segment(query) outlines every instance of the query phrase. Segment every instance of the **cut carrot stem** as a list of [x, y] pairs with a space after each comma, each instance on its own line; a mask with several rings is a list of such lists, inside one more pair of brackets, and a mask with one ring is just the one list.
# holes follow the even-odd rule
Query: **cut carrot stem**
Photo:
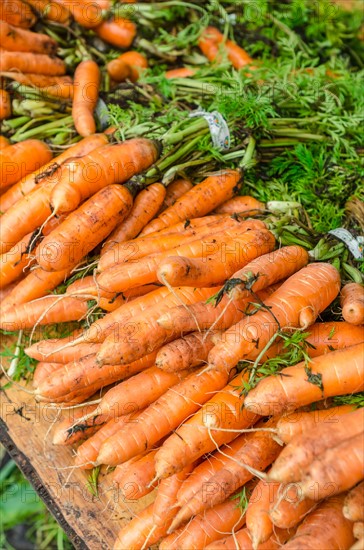
[[342, 288], [341, 293], [341, 300], [342, 314], [344, 319], [349, 323], [356, 325], [362, 325], [364, 322], [364, 289], [363, 285], [356, 283], [349, 283]]

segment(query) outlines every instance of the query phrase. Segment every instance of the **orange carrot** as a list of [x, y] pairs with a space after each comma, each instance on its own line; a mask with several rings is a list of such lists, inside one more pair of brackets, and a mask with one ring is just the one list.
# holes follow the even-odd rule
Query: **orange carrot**
[[34, 387], [37, 387], [39, 383], [52, 373], [59, 369], [63, 367], [63, 363], [53, 362], [39, 362], [36, 367], [33, 376], [32, 383]]
[[58, 4], [69, 11], [72, 15], [75, 21], [80, 25], [86, 28], [94, 28], [99, 25], [103, 18], [102, 10], [97, 2], [81, 2], [78, 0], [53, 0]]
[[11, 107], [11, 99], [10, 95], [6, 90], [0, 89], [0, 121], [11, 117], [12, 108]]
[[119, 18], [105, 21], [95, 28], [95, 31], [98, 36], [106, 42], [124, 50], [130, 47], [136, 35], [137, 30], [135, 24], [130, 20], [122, 18]]
[[265, 205], [253, 197], [249, 196], [238, 196], [230, 199], [225, 202], [215, 209], [216, 214], [225, 214], [246, 213], [250, 216], [255, 215], [261, 210], [264, 210]]
[[55, 53], [57, 49], [57, 42], [47, 35], [33, 32], [12, 26], [5, 21], [0, 21], [0, 39], [2, 46], [5, 50], [19, 52], [25, 52], [42, 53], [51, 55]]
[[202, 33], [200, 38], [198, 44], [202, 52], [210, 61], [214, 61], [216, 59], [219, 49], [219, 45], [222, 45], [226, 51], [228, 58], [236, 69], [239, 69], [253, 63], [252, 59], [245, 50], [244, 50], [231, 40], [225, 40], [223, 35], [215, 27], [207, 27]]
[[194, 69], [186, 67], [182, 67], [180, 68], [174, 69], [166, 71], [164, 76], [168, 79], [181, 78], [187, 78], [194, 75], [196, 71]]
[[252, 550], [256, 548], [259, 550], [280, 550], [284, 544], [295, 532], [291, 531], [275, 529], [274, 534], [265, 542], [256, 547], [253, 544], [248, 529], [244, 528], [227, 537], [205, 547], [205, 550], [235, 550], [239, 547], [239, 550]]
[[354, 538], [359, 540], [362, 541], [364, 540], [364, 522], [355, 522], [353, 526], [353, 532]]
[[1, 150], [10, 145], [10, 141], [4, 136], [0, 135], [0, 150]]
[[156, 366], [160, 369], [167, 372], [178, 372], [182, 370], [196, 366], [202, 363], [206, 362], [208, 354], [211, 349], [215, 345], [212, 338], [217, 335], [212, 331], [208, 334], [205, 332], [195, 332], [188, 334], [165, 345], [159, 350], [156, 360]]
[[96, 123], [93, 115], [98, 99], [101, 75], [98, 65], [93, 60], [84, 60], [76, 68], [74, 75], [74, 89], [72, 111], [72, 116], [76, 130], [81, 136], [85, 137], [96, 132]]
[[156, 183], [149, 186], [138, 194], [134, 202], [133, 207], [129, 215], [123, 223], [115, 229], [106, 241], [102, 250], [103, 254], [112, 248], [115, 244], [135, 238], [147, 223], [153, 218], [160, 208], [166, 193], [165, 187], [162, 184]]
[[161, 481], [158, 487], [158, 491], [154, 502], [153, 515], [154, 522], [158, 527], [164, 524], [164, 519], [171, 507], [175, 507], [177, 500], [177, 494], [193, 467], [193, 464], [187, 466], [180, 472]]
[[67, 76], [51, 76], [28, 73], [26, 74], [15, 72], [2, 72], [1, 76], [18, 82], [25, 85], [39, 88], [42, 94], [59, 98], [61, 100], [71, 100], [73, 96], [73, 84], [71, 78]]
[[107, 137], [103, 134], [95, 134], [95, 135], [87, 137], [66, 149], [66, 150], [46, 164], [34, 172], [23, 178], [0, 197], [0, 210], [4, 212], [31, 191], [36, 188], [48, 183], [52, 183], [56, 184], [60, 175], [59, 169], [61, 165], [70, 159], [74, 159], [85, 155], [97, 148], [107, 143]]
[[322, 549], [326, 548], [335, 549], [349, 548], [354, 541], [352, 530], [352, 523], [345, 518], [341, 512], [345, 494], [338, 497], [333, 497], [320, 504], [313, 512], [309, 514], [298, 528], [296, 533], [290, 541], [285, 545], [285, 549], [290, 550], [295, 550], [299, 548], [313, 548]]
[[66, 72], [66, 67], [64, 61], [56, 57], [51, 57], [45, 54], [38, 54], [30, 52], [23, 52], [20, 56], [17, 52], [9, 51], [2, 51], [0, 58], [0, 71], [16, 71], [26, 73], [31, 73], [54, 76], [64, 75]]
[[138, 416], [138, 425], [131, 430], [127, 427], [105, 442], [102, 446], [97, 460], [98, 464], [116, 465], [124, 462], [130, 458], [151, 447], [163, 437], [167, 435], [192, 413], [196, 412], [212, 393], [222, 388], [226, 382], [226, 375], [213, 371], [206, 373], [200, 369], [166, 392], [143, 412]]
[[316, 457], [318, 457], [332, 447], [335, 447], [346, 440], [354, 437], [362, 432], [362, 426], [364, 418], [364, 409], [359, 409], [338, 417], [336, 425], [320, 424], [313, 430], [296, 436], [283, 450], [270, 471], [270, 478], [275, 481], [288, 482], [299, 481], [303, 473]]
[[171, 206], [183, 195], [190, 190], [193, 186], [191, 182], [186, 179], [180, 178], [169, 184], [166, 190], [166, 195], [163, 204], [162, 204], [160, 212], [163, 212], [167, 208]]
[[27, 248], [32, 240], [32, 234], [28, 234], [8, 252], [0, 256], [0, 288], [6, 286], [20, 277], [25, 269], [33, 263], [27, 252]]
[[364, 289], [363, 285], [356, 283], [349, 283], [342, 288], [341, 293], [341, 300], [342, 314], [344, 319], [349, 323], [356, 325], [360, 325], [364, 323]]
[[266, 308], [260, 310], [252, 316], [245, 318], [225, 332], [221, 340], [211, 351], [209, 355], [209, 362], [213, 367], [226, 368], [228, 371], [236, 365], [238, 361], [247, 357], [253, 352], [257, 354], [268, 344], [274, 334], [280, 327], [300, 327], [305, 328], [314, 322], [319, 314], [332, 302], [339, 292], [340, 280], [338, 272], [331, 264], [319, 263], [314, 263], [305, 267], [287, 279], [272, 296], [265, 301]]
[[170, 207], [160, 214], [160, 216], [148, 224], [141, 234], [143, 236], [170, 226], [180, 221], [196, 218], [204, 215], [212, 211], [220, 204], [232, 196], [238, 189], [241, 176], [239, 172], [231, 170], [224, 170], [217, 174], [209, 177], [186, 193]]
[[65, 25], [69, 25], [71, 16], [69, 10], [65, 8], [62, 4], [56, 2], [56, 0], [27, 0], [27, 4], [29, 4], [39, 15], [43, 19], [47, 21], [51, 21]]
[[107, 71], [112, 79], [116, 82], [121, 82], [128, 78], [133, 82], [136, 82], [139, 78], [141, 73], [140, 69], [144, 69], [148, 67], [148, 63], [145, 56], [135, 51], [129, 51], [121, 55], [117, 58], [109, 62], [106, 67]]
[[363, 481], [349, 492], [344, 501], [343, 508], [343, 516], [351, 521], [364, 521], [364, 481]]
[[111, 481], [117, 490], [117, 497], [123, 501], [128, 500], [136, 500], [150, 493], [155, 487], [155, 482], [152, 484], [155, 473], [154, 462], [155, 450], [151, 450], [150, 452], [131, 464], [129, 468], [120, 475], [118, 473], [118, 467], [106, 478]]
[[260, 480], [253, 490], [246, 510], [246, 526], [249, 532], [253, 549], [257, 548], [260, 544], [265, 542], [270, 538], [273, 533], [273, 525], [269, 515], [269, 511], [275, 499], [280, 484], [276, 482], [269, 482], [264, 480]]
[[[245, 401], [245, 405], [249, 410], [253, 410], [262, 415], [276, 414], [297, 409], [297, 408], [332, 396], [342, 395], [364, 391], [364, 364], [362, 360], [364, 349], [364, 344], [361, 343], [342, 350], [335, 351], [312, 359], [308, 366], [304, 361], [294, 366], [284, 369], [283, 376], [271, 376], [260, 381], [256, 387], [250, 391]], [[348, 414], [338, 419], [347, 418]]]
[[19, 181], [21, 178], [39, 168], [50, 161], [52, 157], [51, 149], [42, 141], [34, 139], [29, 139], [5, 148], [0, 151], [1, 175], [0, 180], [0, 190]]
[[79, 160], [76, 166], [71, 179], [67, 169], [62, 173], [59, 181], [52, 191], [51, 200], [52, 208], [57, 212], [70, 212], [78, 207], [80, 203], [107, 185], [125, 182], [134, 175], [149, 167], [158, 157], [158, 152], [156, 144], [150, 140], [142, 138], [128, 140], [120, 144], [105, 146], [89, 153]]
[[[7, 22], [12, 25], [26, 29], [31, 27], [35, 24], [37, 19], [30, 6], [26, 3], [20, 0], [2, 0], [0, 7], [0, 19]], [[3, 55], [3, 52], [0, 54]]]
[[95, 409], [95, 405], [89, 405], [74, 409], [70, 409], [65, 412], [61, 421], [56, 423], [55, 429], [53, 431], [53, 439], [52, 441], [53, 445], [70, 445], [87, 438], [91, 436], [98, 431], [103, 423], [103, 418], [97, 419], [97, 423], [90, 425], [86, 424], [82, 425], [78, 424], [78, 429], [74, 431], [73, 426], [79, 418], [83, 417], [85, 414], [90, 413]]
[[284, 529], [288, 529], [292, 528], [301, 522], [303, 518], [315, 508], [316, 504], [313, 500], [303, 497], [296, 483], [293, 484], [281, 485], [270, 505], [269, 515], [271, 520], [276, 527]]
[[100, 348], [100, 344], [86, 343], [81, 343], [60, 351], [52, 351], [60, 346], [59, 339], [51, 339], [49, 340], [43, 340], [34, 344], [29, 349], [28, 347], [25, 351], [28, 356], [40, 361], [46, 360], [52, 362], [52, 361], [66, 364], [72, 362], [76, 361], [87, 355], [94, 354], [98, 352]]

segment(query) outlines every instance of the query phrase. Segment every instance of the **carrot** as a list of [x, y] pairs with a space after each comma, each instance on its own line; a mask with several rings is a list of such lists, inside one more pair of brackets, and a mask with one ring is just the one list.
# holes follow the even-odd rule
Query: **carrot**
[[359, 409], [338, 417], [335, 425], [322, 424], [317, 426], [315, 430], [298, 435], [284, 448], [270, 471], [270, 479], [277, 481], [286, 482], [299, 481], [303, 473], [316, 457], [318, 457], [328, 449], [336, 446], [342, 442], [354, 437], [362, 432], [362, 426], [364, 418], [364, 409]]
[[160, 214], [160, 216], [148, 224], [140, 234], [143, 236], [170, 226], [180, 221], [201, 217], [215, 209], [221, 203], [230, 198], [237, 192], [241, 176], [239, 172], [231, 170], [224, 170], [217, 174], [209, 177], [186, 193], [170, 207]]
[[296, 533], [290, 541], [285, 545], [285, 549], [292, 550], [307, 548], [324, 549], [328, 548], [333, 549], [338, 549], [349, 548], [354, 541], [352, 530], [352, 523], [342, 516], [342, 507], [345, 494], [338, 497], [333, 497], [323, 502], [311, 513], [305, 518], [303, 522], [298, 528]]
[[134, 202], [133, 207], [129, 215], [123, 223], [115, 229], [106, 241], [102, 250], [103, 253], [113, 248], [115, 244], [135, 238], [146, 224], [153, 218], [160, 208], [166, 193], [165, 187], [162, 184], [156, 183], [149, 186], [138, 194]]
[[[107, 363], [116, 363], [127, 364], [155, 350], [165, 343], [170, 341], [179, 335], [179, 331], [174, 333], [170, 333], [156, 323], [160, 314], [161, 306], [158, 304], [156, 308], [149, 308], [146, 315], [143, 313], [133, 318], [123, 326], [119, 326], [111, 335], [106, 337], [97, 355], [97, 360], [100, 365]], [[175, 299], [183, 302], [186, 306], [202, 299], [206, 299], [213, 294], [213, 289], [206, 288], [198, 289], [191, 287], [182, 287], [176, 290]], [[168, 307], [164, 303], [162, 307]]]
[[158, 151], [154, 141], [142, 138], [128, 140], [118, 145], [108, 145], [91, 152], [80, 159], [76, 166], [71, 179], [67, 169], [62, 173], [59, 181], [52, 191], [51, 200], [52, 207], [57, 213], [64, 212], [70, 212], [76, 209], [80, 203], [107, 185], [125, 182], [134, 175], [149, 167], [158, 157]]
[[[362, 355], [364, 351], [364, 344], [361, 343], [342, 350], [335, 351], [312, 359], [308, 366], [304, 361], [294, 366], [284, 369], [283, 376], [271, 376], [260, 381], [256, 387], [250, 391], [245, 401], [245, 405], [249, 410], [253, 410], [262, 415], [272, 414], [273, 409], [276, 415], [284, 411], [291, 411], [303, 406], [328, 397], [363, 391], [364, 387], [364, 364], [362, 360]], [[347, 418], [346, 414], [343, 418]]]
[[205, 550], [236, 550], [237, 548], [240, 550], [252, 550], [256, 548], [259, 550], [280, 550], [286, 541], [288, 541], [295, 531], [291, 531], [275, 529], [274, 534], [265, 542], [256, 547], [253, 544], [248, 529], [244, 528], [227, 537], [216, 542], [212, 543], [205, 547]]
[[169, 184], [166, 190], [166, 195], [161, 208], [160, 212], [163, 212], [167, 208], [173, 205], [180, 197], [193, 188], [192, 183], [186, 179], [180, 178]]
[[0, 71], [16, 71], [26, 73], [30, 73], [54, 76], [60, 76], [65, 74], [66, 70], [65, 63], [61, 59], [43, 54], [38, 54], [30, 52], [23, 52], [21, 56], [17, 52], [7, 51], [2, 51], [0, 58]]
[[166, 71], [164, 75], [166, 79], [183, 78], [187, 78], [191, 76], [194, 76], [196, 71], [194, 69], [186, 67], [183, 67], [179, 68]]
[[39, 168], [50, 161], [52, 157], [51, 149], [42, 141], [34, 139], [30, 139], [10, 146], [0, 150], [0, 163], [1, 167], [0, 184], [0, 189], [3, 189], [19, 181], [21, 178]]
[[194, 465], [190, 464], [181, 471], [161, 481], [158, 487], [158, 491], [154, 502], [153, 511], [153, 516], [154, 524], [159, 527], [163, 525], [165, 521], [165, 517], [169, 510], [176, 505], [178, 492], [186, 479], [189, 475]]
[[277, 435], [280, 440], [287, 444], [296, 436], [315, 428], [319, 424], [323, 424], [323, 423], [335, 425], [338, 416], [344, 415], [352, 411], [356, 408], [351, 405], [343, 405], [336, 407], [307, 412], [301, 411], [296, 411], [290, 414], [281, 417], [277, 425]]
[[90, 60], [84, 60], [76, 68], [74, 75], [74, 89], [72, 111], [72, 116], [76, 130], [81, 136], [85, 137], [96, 132], [96, 123], [93, 114], [97, 104], [101, 77], [100, 69], [94, 61]]
[[[37, 19], [30, 6], [26, 3], [20, 0], [2, 0], [0, 7], [0, 19], [7, 22], [12, 25], [26, 29], [31, 27], [35, 24]], [[3, 52], [0, 54], [3, 55]]]
[[59, 369], [63, 367], [62, 363], [54, 362], [39, 362], [36, 367], [33, 376], [32, 382], [34, 387], [38, 387], [36, 386], [49, 375]]
[[340, 443], [336, 446], [327, 450], [323, 453], [315, 458], [313, 461], [303, 473], [301, 481], [297, 485], [297, 489], [306, 497], [315, 500], [320, 500], [347, 490], [351, 488], [364, 479], [364, 435], [363, 431], [355, 436]]
[[246, 510], [246, 524], [251, 540], [252, 547], [257, 548], [260, 544], [265, 542], [270, 538], [273, 533], [273, 525], [269, 515], [269, 511], [277, 493], [280, 485], [278, 482], [269, 482], [264, 480], [260, 480], [253, 490]]
[[73, 96], [73, 84], [71, 78], [67, 76], [51, 76], [28, 73], [29, 74], [24, 74], [16, 72], [1, 72], [0, 76], [13, 80], [25, 85], [40, 88], [42, 94], [49, 95], [59, 98], [61, 100], [71, 100]]
[[55, 0], [56, 3], [60, 5], [71, 13], [75, 21], [80, 25], [88, 29], [92, 29], [99, 25], [103, 18], [102, 13], [102, 9], [98, 6], [97, 2], [80, 2], [77, 0]]
[[151, 366], [154, 362], [155, 358], [155, 354], [151, 354], [127, 366], [111, 365], [107, 365], [101, 368], [96, 364], [94, 355], [89, 355], [82, 358], [78, 361], [67, 364], [61, 372], [57, 372], [39, 385], [35, 392], [38, 400], [45, 401], [55, 402], [56, 398], [60, 400], [70, 395], [70, 387], [73, 393], [80, 394], [86, 389], [94, 392], [106, 385], [122, 380]]
[[1, 288], [0, 286], [0, 303], [2, 307], [3, 305], [3, 303], [6, 297], [11, 293], [18, 283], [18, 281], [17, 281], [13, 283], [12, 283], [4, 288]]
[[309, 257], [307, 251], [301, 247], [295, 245], [281, 248], [271, 253], [261, 255], [232, 275], [230, 281], [227, 281], [226, 285], [228, 296], [233, 299], [239, 299], [249, 294], [250, 290], [257, 291], [267, 287], [282, 279], [289, 277], [298, 271], [308, 263]]
[[110, 185], [100, 190], [73, 212], [47, 237], [41, 242], [37, 250], [37, 259], [40, 266], [44, 269], [50, 271], [58, 271], [69, 268], [70, 265], [78, 262], [109, 235], [116, 225], [122, 221], [128, 214], [132, 206], [132, 199], [128, 190], [122, 186]]
[[218, 214], [225, 214], [246, 213], [250, 215], [250, 216], [255, 215], [261, 210], [265, 210], [265, 204], [250, 196], [238, 196], [230, 199], [223, 203], [214, 211]]
[[187, 525], [163, 540], [159, 546], [160, 550], [198, 550], [202, 548], [206, 548], [211, 543], [220, 539], [225, 535], [230, 534], [232, 530], [238, 529], [244, 525], [245, 521], [245, 516], [238, 504], [238, 499], [229, 499], [224, 502], [208, 510], [203, 514], [197, 516], [190, 521]]
[[[191, 241], [180, 245], [173, 250], [173, 255], [190, 258], [198, 258], [213, 255], [218, 262], [219, 255], [227, 254], [233, 248], [235, 255], [239, 257], [240, 263], [244, 257], [248, 262], [251, 257], [256, 255], [267, 246], [265, 242], [273, 243], [274, 237], [270, 232], [260, 229], [248, 231], [241, 227], [216, 234], [215, 237], [208, 237]], [[102, 272], [97, 276], [97, 281], [101, 288], [107, 288], [112, 291], [121, 292], [139, 286], [157, 281], [157, 272], [160, 262], [170, 256], [172, 252], [168, 251], [145, 257], [138, 261], [128, 264], [117, 265]]]
[[272, 296], [265, 301], [266, 308], [260, 310], [252, 316], [245, 318], [225, 332], [220, 343], [213, 348], [209, 355], [209, 363], [214, 367], [230, 369], [234, 367], [238, 361], [248, 357], [252, 352], [259, 353], [267, 344], [280, 326], [288, 327], [289, 326], [305, 328], [314, 322], [319, 313], [325, 309], [334, 299], [339, 292], [340, 280], [337, 270], [330, 264], [320, 263], [314, 263], [305, 267], [287, 279]]
[[350, 548], [350, 550], [362, 550], [362, 549], [364, 546], [364, 537], [355, 542]]
[[81, 343], [72, 347], [70, 347], [60, 351], [52, 351], [59, 347], [59, 339], [52, 339], [48, 340], [43, 340], [34, 344], [30, 348], [26, 348], [25, 353], [30, 357], [40, 361], [44, 360], [57, 362], [66, 364], [67, 363], [76, 361], [87, 355], [94, 354], [98, 352], [100, 348], [100, 344], [85, 343]]
[[32, 234], [28, 234], [8, 252], [0, 256], [0, 288], [6, 286], [20, 277], [26, 268], [31, 265], [32, 261], [27, 253], [27, 249], [32, 239]]
[[57, 42], [47, 35], [30, 31], [15, 27], [4, 21], [0, 21], [0, 39], [3, 48], [9, 51], [24, 52], [42, 53], [51, 55], [55, 53], [57, 49]]
[[153, 479], [155, 474], [154, 463], [154, 456], [157, 450], [151, 450], [147, 454], [131, 464], [129, 468], [120, 475], [118, 472], [118, 465], [116, 468], [108, 477], [117, 490], [117, 498], [123, 502], [130, 500], [135, 500], [139, 499], [153, 491], [155, 487], [155, 481], [153, 484]]
[[[240, 449], [232, 455], [223, 468], [219, 469], [207, 482], [208, 490], [203, 486], [177, 514], [171, 527], [175, 528], [191, 518], [191, 517], [219, 504], [223, 502], [239, 488], [254, 477], [250, 467], [262, 471], [273, 462], [279, 453], [280, 447], [273, 439], [271, 433], [266, 431], [259, 431], [250, 433], [242, 439], [242, 444]], [[274, 420], [269, 422], [264, 426], [269, 427], [274, 426]], [[156, 458], [156, 470], [158, 474], [158, 464]], [[234, 437], [231, 433], [229, 437]], [[242, 464], [248, 467], [242, 467]]]
[[175, 340], [163, 346], [159, 351], [156, 358], [156, 366], [160, 369], [166, 372], [178, 372], [182, 370], [196, 366], [202, 363], [206, 362], [208, 354], [214, 345], [212, 337], [217, 335], [213, 331], [208, 334], [205, 332], [194, 332], [183, 337]]
[[181, 470], [185, 466], [211, 451], [235, 438], [237, 434], [236, 430], [249, 427], [258, 419], [257, 415], [247, 414], [243, 406], [244, 399], [241, 394], [246, 375], [241, 373], [220, 391], [206, 401], [200, 410], [185, 422], [164, 443], [158, 452], [155, 459], [157, 476], [161, 478], [167, 477]]
[[358, 521], [364, 521], [364, 481], [363, 481], [350, 491], [346, 497], [344, 501], [343, 508], [343, 516], [353, 522]]
[[0, 150], [1, 150], [10, 145], [10, 141], [4, 136], [0, 135]]
[[157, 272], [157, 278], [163, 285], [167, 283], [172, 286], [212, 286], [216, 284], [224, 282], [227, 278], [231, 277], [236, 270], [246, 265], [249, 261], [273, 250], [275, 246], [275, 237], [270, 233], [258, 233], [254, 241], [249, 243], [242, 251], [233, 250], [227, 246], [222, 250], [222, 254], [217, 258], [213, 255], [200, 258], [189, 258], [174, 256], [172, 255], [160, 262]]
[[304, 497], [300, 491], [298, 486], [294, 483], [294, 484], [281, 485], [279, 490], [271, 503], [269, 514], [271, 520], [276, 527], [284, 529], [289, 529], [300, 523], [304, 517], [314, 509], [316, 505], [315, 501]]
[[27, 4], [29, 4], [37, 13], [41, 18], [47, 21], [51, 21], [65, 25], [69, 25], [71, 16], [69, 10], [56, 1], [48, 0], [27, 0]]
[[97, 134], [87, 137], [71, 146], [59, 155], [37, 170], [26, 176], [17, 183], [0, 197], [0, 209], [3, 213], [24, 196], [34, 189], [48, 183], [56, 184], [60, 174], [59, 169], [62, 164], [69, 160], [84, 156], [95, 149], [107, 143], [107, 137], [103, 134]]
[[6, 90], [0, 89], [0, 121], [11, 117], [12, 108], [11, 105], [11, 99], [10, 95]]
[[104, 41], [118, 48], [125, 49], [129, 48], [132, 44], [137, 32], [136, 25], [130, 20], [122, 18], [116, 18], [111, 20], [103, 22], [94, 29], [96, 34]]
[[138, 425], [131, 430], [127, 427], [105, 442], [101, 448], [97, 461], [98, 464], [116, 465], [124, 462], [130, 458], [151, 447], [174, 429], [191, 414], [195, 412], [208, 398], [212, 393], [221, 389], [226, 381], [226, 375], [213, 371], [204, 374], [201, 370], [190, 375], [184, 380], [167, 391], [156, 401], [147, 408], [138, 418]]
[[139, 79], [141, 71], [140, 69], [144, 69], [148, 67], [148, 62], [145, 56], [136, 51], [129, 51], [121, 55], [117, 58], [109, 62], [106, 67], [108, 73], [115, 82], [121, 82], [128, 78], [133, 82], [135, 82]]
[[226, 51], [228, 59], [230, 60], [235, 69], [239, 69], [252, 64], [253, 62], [252, 58], [248, 54], [248, 53], [231, 40], [225, 40], [223, 35], [215, 27], [208, 27], [202, 31], [198, 44], [202, 52], [210, 61], [214, 61], [217, 57], [219, 50], [220, 50], [219, 45], [222, 45]]
[[131, 67], [125, 62], [121, 59], [121, 55], [119, 57], [108, 62], [106, 66], [106, 69], [111, 79], [116, 82], [123, 82], [131, 76]]
[[364, 323], [364, 289], [363, 285], [356, 283], [349, 283], [342, 288], [341, 293], [341, 300], [342, 314], [345, 321], [354, 325], [360, 325]]
[[103, 423], [103, 419], [97, 419], [97, 424], [89, 425], [86, 424], [82, 425], [78, 425], [78, 429], [74, 430], [72, 427], [78, 419], [83, 417], [85, 414], [90, 413], [95, 409], [95, 404], [65, 411], [64, 417], [61, 421], [57, 423], [53, 432], [53, 439], [52, 441], [53, 445], [71, 445], [81, 440], [86, 439], [96, 433]]
[[353, 526], [353, 534], [355, 539], [363, 540], [364, 538], [364, 522], [355, 522]]

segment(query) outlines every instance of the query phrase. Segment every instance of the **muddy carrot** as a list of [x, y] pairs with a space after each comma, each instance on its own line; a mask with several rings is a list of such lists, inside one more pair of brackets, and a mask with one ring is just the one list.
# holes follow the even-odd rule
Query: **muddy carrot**
[[205, 332], [194, 332], [183, 337], [175, 340], [161, 347], [157, 355], [156, 362], [157, 367], [167, 372], [176, 372], [199, 365], [207, 360], [208, 353], [214, 345], [213, 337], [216, 337], [216, 333], [212, 331], [208, 334]]
[[356, 325], [360, 325], [364, 323], [364, 289], [363, 285], [356, 283], [349, 283], [342, 288], [341, 293], [341, 300], [342, 314], [344, 319], [349, 323]]
[[17, 71], [25, 73], [31, 73], [54, 76], [64, 75], [66, 72], [66, 67], [64, 62], [59, 58], [49, 56], [45, 54], [38, 54], [30, 52], [23, 52], [20, 56], [17, 52], [7, 51], [2, 51], [0, 59], [0, 71]]
[[343, 513], [345, 517], [351, 521], [364, 521], [364, 481], [363, 481], [350, 491], [346, 497], [344, 501], [343, 508]]
[[0, 150], [0, 162], [1, 166], [0, 189], [3, 189], [16, 182], [26, 175], [41, 167], [50, 161], [52, 157], [51, 151], [47, 144], [39, 140], [34, 139], [30, 139], [10, 146]]
[[44, 34], [32, 32], [24, 29], [15, 27], [4, 21], [0, 21], [0, 38], [2, 46], [5, 50], [19, 52], [30, 52], [44, 54], [49, 54], [51, 55], [55, 53], [57, 49], [57, 44], [55, 40]]
[[41, 18], [47, 21], [53, 21], [65, 25], [69, 25], [71, 21], [71, 15], [68, 9], [66, 9], [63, 5], [52, 0], [27, 0], [27, 4], [28, 4], [34, 8]]
[[304, 517], [316, 507], [316, 502], [303, 496], [296, 483], [291, 484], [282, 484], [277, 492], [270, 505], [269, 515], [271, 520], [276, 527], [284, 529], [288, 529], [292, 528], [301, 522]]
[[35, 24], [37, 19], [30, 6], [26, 3], [20, 0], [2, 0], [0, 7], [0, 19], [7, 22], [12, 25], [23, 28], [27, 29], [31, 27]]

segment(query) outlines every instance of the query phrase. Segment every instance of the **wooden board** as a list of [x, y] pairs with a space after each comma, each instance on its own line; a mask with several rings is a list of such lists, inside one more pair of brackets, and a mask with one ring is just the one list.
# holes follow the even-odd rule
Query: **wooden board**
[[[115, 493], [100, 489], [98, 498], [93, 496], [87, 487], [87, 478], [89, 473], [76, 469], [70, 469], [74, 464], [72, 456], [74, 452], [71, 447], [56, 446], [52, 445], [52, 430], [56, 418], [61, 412], [35, 403], [33, 396], [14, 387], [0, 392], [0, 440], [66, 533], [77, 550], [96, 550], [105, 549], [110, 550], [121, 527], [132, 518], [134, 514], [145, 507], [153, 498], [153, 493], [137, 501], [117, 502]], [[100, 474], [101, 487], [109, 485], [105, 480], [105, 474]], [[6, 382], [4, 376], [1, 380], [2, 387]], [[31, 391], [31, 384], [26, 387]]]

